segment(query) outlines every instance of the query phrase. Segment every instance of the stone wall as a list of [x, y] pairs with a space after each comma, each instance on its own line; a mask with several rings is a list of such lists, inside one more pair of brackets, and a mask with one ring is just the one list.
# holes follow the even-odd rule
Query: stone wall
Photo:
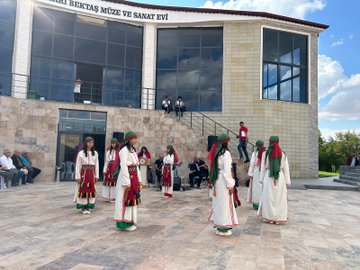
[[194, 155], [204, 158], [207, 152], [207, 141], [182, 124], [176, 122], [175, 117], [166, 115], [161, 111], [109, 107], [90, 105], [31, 100], [27, 100], [9, 97], [0, 96], [0, 150], [2, 154], [3, 148], [26, 150], [29, 152], [33, 165], [42, 169], [42, 173], [37, 178], [38, 181], [55, 181], [55, 175], [57, 138], [59, 118], [59, 109], [69, 109], [99, 111], [107, 113], [107, 121], [106, 140], [110, 142], [113, 132], [132, 130], [139, 134], [137, 149], [145, 144], [154, 157], [159, 153], [164, 153], [167, 144], [173, 144], [184, 163], [183, 167], [185, 175], [187, 172], [186, 167]]

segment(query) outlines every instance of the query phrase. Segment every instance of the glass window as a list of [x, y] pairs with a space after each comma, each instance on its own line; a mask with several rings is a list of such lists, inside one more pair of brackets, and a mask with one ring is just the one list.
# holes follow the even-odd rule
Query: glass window
[[124, 66], [125, 58], [125, 45], [111, 44], [110, 42], [108, 45], [107, 59], [107, 63], [110, 65], [113, 65], [118, 67], [122, 67]]
[[50, 56], [52, 55], [53, 35], [52, 33], [36, 31], [35, 32], [34, 30], [32, 39], [33, 39], [32, 51], [34, 55], [43, 56]]
[[[140, 107], [142, 63], [142, 53], [143, 31], [141, 27], [79, 15], [37, 7], [34, 12], [33, 37], [31, 71], [31, 82], [28, 98], [38, 98], [43, 95], [46, 99], [63, 100], [81, 102], [88, 100], [98, 104], [117, 106], [127, 106], [128, 99], [135, 98], [131, 102], [132, 106]], [[74, 93], [74, 86], [76, 78], [82, 81], [80, 93]], [[125, 91], [134, 92], [125, 99]]]
[[200, 66], [200, 49], [180, 49], [178, 57], [178, 65], [179, 69], [184, 69], [195, 68]]
[[182, 96], [189, 111], [203, 110], [204, 111], [221, 111], [222, 107], [221, 99], [215, 101], [215, 97], [222, 97], [222, 79], [223, 57], [223, 28], [179, 28], [177, 29], [158, 29], [157, 60], [157, 69], [156, 86], [157, 90], [156, 103], [157, 108], [161, 108], [161, 104], [162, 100], [166, 95], [170, 97], [174, 103], [178, 96]]
[[160, 48], [158, 49], [157, 60], [157, 68], [160, 69], [176, 69], [177, 67], [177, 51], [176, 46], [175, 48], [165, 49]]
[[78, 38], [74, 41], [76, 42], [75, 49], [75, 60], [81, 62], [89, 62], [93, 63], [104, 64], [105, 62], [106, 47], [106, 43], [104, 42], [97, 41], [91, 40], [87, 40]]
[[0, 47], [0, 72], [9, 74], [11, 73], [12, 61], [12, 49]]
[[201, 66], [206, 68], [213, 67], [222, 67], [223, 59], [223, 53], [222, 48], [203, 48], [201, 51]]
[[126, 67], [128, 68], [141, 69], [142, 63], [142, 48], [130, 47], [129, 45], [126, 49]]
[[307, 37], [302, 35], [287, 32], [264, 29], [263, 36], [263, 99], [276, 99], [278, 100], [307, 103], [307, 54]]
[[54, 36], [54, 47], [53, 56], [59, 58], [72, 60], [73, 59], [74, 39], [72, 36], [67, 36], [56, 34]]

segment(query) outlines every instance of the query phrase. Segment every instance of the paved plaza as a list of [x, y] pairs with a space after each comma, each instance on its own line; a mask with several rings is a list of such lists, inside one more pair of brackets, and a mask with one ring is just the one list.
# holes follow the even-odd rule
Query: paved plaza
[[161, 198], [161, 193], [152, 189], [143, 190], [142, 195], [143, 203], [139, 211], [139, 219], [138, 230], [134, 232], [119, 232], [112, 221], [114, 205], [98, 200], [94, 211], [89, 215], [82, 215], [72, 202], [74, 183], [67, 183], [40, 183], [10, 189], [0, 192], [0, 269], [84, 269], [88, 270], [97, 269], [250, 269], [360, 269], [360, 193], [348, 191], [310, 190], [289, 190], [289, 223], [285, 225], [264, 224], [256, 218], [256, 212], [245, 203], [246, 188], [240, 188], [240, 194], [244, 205], [237, 210], [241, 226], [233, 230], [233, 237], [223, 237], [215, 235], [215, 231], [207, 221], [211, 203], [207, 196], [207, 189], [176, 192], [173, 199]]

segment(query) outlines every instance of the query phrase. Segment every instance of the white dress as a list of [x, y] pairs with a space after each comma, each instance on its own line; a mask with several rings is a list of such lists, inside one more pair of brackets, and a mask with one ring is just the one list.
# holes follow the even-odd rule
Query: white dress
[[[95, 176], [98, 180], [99, 176], [99, 166], [98, 155], [97, 151], [95, 151], [95, 155], [93, 157], [91, 151], [87, 151], [87, 157], [86, 157], [84, 152], [82, 149], [78, 154], [77, 156], [75, 170], [75, 179], [81, 179], [81, 166], [84, 165], [94, 165], [95, 167]], [[96, 199], [94, 198], [88, 198], [90, 199], [84, 198], [79, 198], [77, 194], [79, 188], [78, 183], [76, 183], [74, 201], [78, 204], [84, 205], [89, 204], [94, 204]]]
[[215, 191], [215, 196], [212, 197], [212, 209], [211, 214], [209, 220], [213, 222], [215, 228], [233, 228], [239, 224], [234, 203], [233, 196], [229, 194], [229, 189], [235, 187], [235, 181], [232, 176], [231, 171], [231, 167], [232, 161], [231, 156], [229, 151], [227, 151], [223, 155], [218, 156], [218, 161], [219, 175], [214, 187]]
[[260, 217], [264, 220], [272, 222], [286, 223], [288, 219], [287, 189], [286, 185], [291, 183], [290, 176], [288, 161], [287, 157], [283, 151], [282, 154], [279, 177], [276, 181], [276, 187], [273, 182], [273, 178], [268, 175], [270, 175], [269, 166], [269, 158], [266, 158], [266, 152], [263, 153], [261, 168], [260, 181], [263, 182], [263, 189], [262, 198], [259, 206], [258, 215]]
[[248, 172], [248, 176], [252, 177], [252, 182], [251, 180], [249, 186], [248, 191], [247, 202], [255, 204], [259, 204], [260, 202], [261, 197], [262, 193], [262, 185], [260, 182], [260, 167], [257, 163], [258, 157], [258, 151], [254, 151], [252, 155]]
[[123, 147], [119, 152], [120, 158], [120, 171], [118, 177], [116, 188], [116, 196], [114, 217], [114, 221], [119, 222], [125, 222], [130, 223], [136, 225], [137, 223], [137, 206], [125, 207], [124, 196], [124, 192], [127, 187], [130, 187], [131, 182], [130, 179], [130, 175], [128, 170], [128, 166], [137, 166], [137, 173], [140, 184], [141, 182], [141, 174], [139, 168], [139, 162], [137, 154], [133, 149], [130, 153], [127, 147]]
[[164, 186], [162, 186], [162, 193], [164, 194], [168, 194], [172, 195], [173, 193], [174, 175], [174, 170], [172, 169], [174, 162], [174, 155], [169, 155], [169, 154], [164, 157], [163, 162], [164, 164], [162, 168], [162, 172], [163, 174], [164, 167], [166, 164], [170, 165], [171, 179], [171, 185], [170, 187]]
[[[108, 199], [115, 199], [115, 196], [116, 186], [104, 186], [103, 184], [102, 193], [102, 197]], [[105, 155], [105, 162], [103, 170], [103, 174], [105, 178], [105, 174], [107, 171], [108, 165], [110, 161], [115, 161], [116, 154], [116, 150], [108, 150]]]

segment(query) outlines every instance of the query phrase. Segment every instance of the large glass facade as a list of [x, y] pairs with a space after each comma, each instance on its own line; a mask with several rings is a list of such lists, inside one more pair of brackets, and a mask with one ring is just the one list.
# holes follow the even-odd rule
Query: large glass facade
[[15, 26], [16, 8], [16, 0], [0, 0], [0, 95], [5, 95], [10, 96], [11, 94], [12, 64], [14, 37]]
[[222, 111], [222, 83], [223, 61], [223, 28], [178, 28], [176, 29], [158, 29], [157, 56], [157, 68], [156, 85], [157, 91], [156, 100], [156, 107], [160, 109], [162, 100], [167, 94], [174, 102], [178, 96], [182, 96], [187, 106], [187, 110], [194, 111]]
[[[140, 108], [142, 63], [143, 31], [142, 27], [125, 24], [42, 8], [36, 8], [34, 12], [31, 72], [31, 82], [28, 94], [29, 98], [41, 98], [60, 101], [77, 102], [91, 101], [93, 103], [105, 105]], [[74, 90], [75, 81], [80, 82], [80, 89]]]
[[308, 101], [308, 44], [308, 36], [291, 33], [269, 29], [263, 29], [263, 86], [262, 99], [268, 99], [294, 102], [307, 103]]

